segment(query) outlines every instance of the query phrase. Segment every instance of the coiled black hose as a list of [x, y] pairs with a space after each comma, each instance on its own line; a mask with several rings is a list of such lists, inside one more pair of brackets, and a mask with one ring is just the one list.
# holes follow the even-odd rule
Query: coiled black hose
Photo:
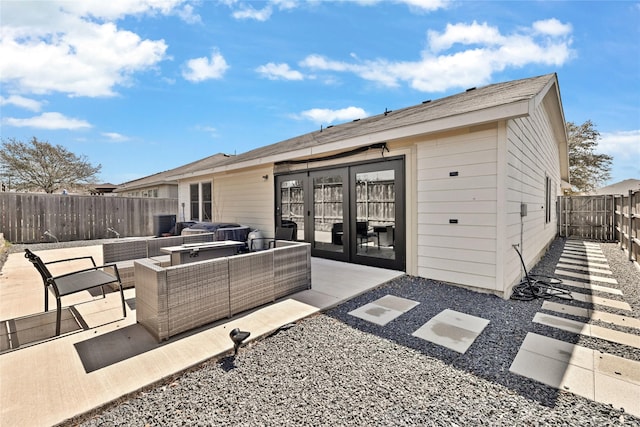
[[572, 300], [573, 298], [570, 291], [556, 287], [562, 283], [561, 279], [551, 276], [531, 274], [528, 273], [522, 256], [516, 245], [513, 245], [520, 259], [524, 272], [524, 277], [522, 281], [514, 286], [511, 298], [514, 300], [529, 301], [536, 299], [546, 299], [557, 298], [565, 300]]

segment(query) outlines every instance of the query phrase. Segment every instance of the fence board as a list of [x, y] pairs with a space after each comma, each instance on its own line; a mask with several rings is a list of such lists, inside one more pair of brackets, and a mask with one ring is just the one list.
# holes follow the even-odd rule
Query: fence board
[[122, 237], [145, 236], [154, 235], [154, 223], [153, 219], [155, 215], [178, 215], [178, 204], [177, 199], [140, 198], [46, 194], [34, 193], [16, 193], [6, 192], [0, 194], [0, 231], [6, 240], [16, 243], [31, 243], [54, 240], [45, 235], [46, 230], [60, 241], [88, 240], [115, 237], [106, 229], [113, 228]]
[[569, 196], [559, 196], [558, 201], [558, 232], [561, 237], [576, 237], [604, 241], [616, 241], [627, 253], [630, 260], [638, 262], [640, 254], [640, 191], [629, 191], [628, 195]]

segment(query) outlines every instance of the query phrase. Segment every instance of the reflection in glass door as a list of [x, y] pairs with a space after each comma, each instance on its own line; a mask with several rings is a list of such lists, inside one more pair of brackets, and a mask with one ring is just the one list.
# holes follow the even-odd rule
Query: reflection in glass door
[[311, 175], [313, 186], [313, 201], [312, 220], [313, 228], [312, 253], [320, 252], [325, 256], [336, 259], [344, 259], [346, 255], [345, 247], [348, 247], [348, 234], [344, 235], [349, 229], [344, 227], [345, 219], [345, 194], [346, 170], [334, 170], [315, 173]]
[[304, 241], [305, 223], [304, 176], [294, 177], [281, 177], [278, 181], [278, 199], [277, 203], [278, 211], [278, 226], [294, 228], [294, 238], [299, 241]]
[[354, 241], [352, 245], [353, 260], [359, 263], [389, 268], [404, 269], [404, 205], [403, 162], [399, 160], [350, 167], [351, 185], [351, 216]]

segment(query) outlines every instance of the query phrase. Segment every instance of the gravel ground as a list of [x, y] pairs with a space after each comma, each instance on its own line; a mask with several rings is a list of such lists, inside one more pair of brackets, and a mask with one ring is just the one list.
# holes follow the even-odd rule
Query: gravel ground
[[[507, 300], [420, 278], [404, 276], [326, 312], [287, 326], [276, 333], [242, 348], [237, 356], [219, 358], [69, 422], [85, 426], [264, 425], [447, 425], [577, 425], [586, 426], [619, 425], [640, 425], [640, 420], [618, 409], [551, 388], [508, 371], [526, 334], [533, 332], [640, 361], [640, 350], [573, 334], [533, 323], [532, 318], [541, 308], [541, 299], [527, 302]], [[433, 316], [447, 308], [488, 319], [490, 323], [464, 355], [416, 338], [410, 334]], [[615, 244], [600, 244], [624, 294], [624, 298], [633, 308], [631, 316], [640, 317], [640, 273]], [[383, 327], [351, 316], [347, 312], [389, 294], [421, 302], [418, 306]], [[564, 240], [558, 238], [532, 273], [552, 275], [564, 245]], [[571, 305], [586, 306], [572, 300]]]

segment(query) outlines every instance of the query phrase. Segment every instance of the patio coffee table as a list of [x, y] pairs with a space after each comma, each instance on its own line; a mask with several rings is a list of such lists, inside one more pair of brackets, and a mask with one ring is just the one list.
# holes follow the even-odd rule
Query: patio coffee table
[[227, 241], [220, 241], [201, 243], [184, 244], [179, 246], [175, 246], [160, 248], [161, 252], [170, 254], [171, 262], [171, 266], [200, 261], [216, 258], [233, 255], [237, 254], [239, 249], [246, 244], [242, 242], [226, 240]]

